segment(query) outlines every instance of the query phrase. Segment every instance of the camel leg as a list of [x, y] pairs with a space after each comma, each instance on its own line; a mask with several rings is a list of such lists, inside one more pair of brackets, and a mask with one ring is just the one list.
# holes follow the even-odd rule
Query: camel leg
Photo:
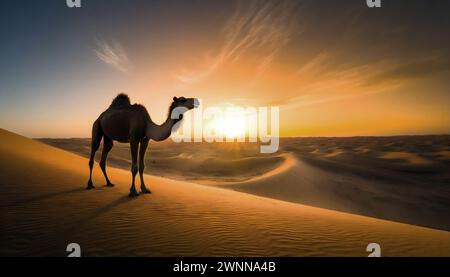
[[143, 139], [140, 144], [139, 159], [139, 172], [141, 184], [141, 192], [150, 194], [151, 192], [145, 185], [143, 175], [145, 167], [145, 158], [146, 150], [148, 146], [149, 140], [147, 139]]
[[131, 197], [135, 197], [139, 195], [135, 187], [135, 177], [138, 171], [137, 161], [138, 149], [139, 145], [139, 141], [136, 141], [132, 139], [130, 143], [131, 152], [132, 160], [132, 165], [131, 169], [132, 175], [132, 183], [129, 196]]
[[105, 178], [107, 183], [106, 186], [111, 187], [112, 187], [115, 185], [111, 183], [107, 175], [106, 168], [106, 162], [108, 155], [111, 150], [113, 146], [113, 140], [106, 136], [104, 136], [103, 141], [104, 139], [104, 142], [102, 154], [100, 163], [99, 163]]
[[87, 187], [88, 190], [95, 188], [92, 181], [92, 174], [94, 163], [95, 154], [98, 149], [99, 148], [102, 137], [102, 133], [98, 121], [96, 121], [93, 125], [92, 136], [91, 149], [91, 153], [89, 163], [90, 173], [88, 182]]

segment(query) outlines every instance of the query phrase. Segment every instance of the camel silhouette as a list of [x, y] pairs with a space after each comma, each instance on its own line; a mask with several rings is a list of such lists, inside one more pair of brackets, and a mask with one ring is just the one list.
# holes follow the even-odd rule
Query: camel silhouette
[[[147, 147], [150, 140], [158, 141], [162, 141], [168, 138], [171, 134], [173, 126], [183, 119], [183, 113], [199, 106], [199, 100], [194, 98], [174, 97], [168, 113], [166, 121], [161, 125], [155, 124], [151, 119], [145, 107], [139, 104], [131, 104], [128, 95], [120, 93], [112, 102], [108, 109], [102, 113], [93, 125], [92, 134], [91, 153], [89, 163], [90, 174], [87, 189], [93, 189], [92, 174], [95, 154], [99, 147], [102, 139], [104, 144], [100, 162], [99, 164], [107, 183], [106, 186], [110, 187], [114, 186], [109, 179], [106, 170], [106, 163], [107, 157], [113, 146], [113, 141], [125, 143], [130, 143], [132, 163], [131, 171], [132, 175], [132, 183], [129, 196], [134, 197], [139, 195], [135, 187], [135, 177], [139, 169], [142, 193], [152, 193], [145, 185], [143, 176], [145, 165], [145, 156]], [[179, 115], [172, 116], [173, 111], [177, 108]], [[138, 164], [138, 151], [139, 153], [139, 167]]]

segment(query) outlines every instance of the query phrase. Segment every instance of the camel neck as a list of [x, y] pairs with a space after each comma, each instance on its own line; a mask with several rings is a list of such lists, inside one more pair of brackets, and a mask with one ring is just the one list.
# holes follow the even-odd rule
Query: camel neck
[[159, 125], [155, 124], [152, 120], [149, 120], [149, 122], [146, 133], [147, 137], [156, 141], [162, 141], [166, 139], [171, 135], [173, 126], [178, 122], [181, 120], [177, 119], [172, 119], [171, 117], [171, 113], [172, 107], [169, 111], [168, 116], [166, 120], [163, 124]]

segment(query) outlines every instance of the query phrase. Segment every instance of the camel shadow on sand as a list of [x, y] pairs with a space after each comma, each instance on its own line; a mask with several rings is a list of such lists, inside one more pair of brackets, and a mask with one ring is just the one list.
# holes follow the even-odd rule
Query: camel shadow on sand
[[[9, 208], [18, 207], [22, 206], [23, 207], [33, 203], [39, 202], [51, 199], [56, 197], [63, 196], [70, 194], [75, 194], [79, 193], [86, 192], [86, 188], [76, 188], [72, 189], [63, 191], [53, 192], [32, 197], [21, 200], [19, 200], [6, 204], [0, 205], [1, 208]], [[127, 197], [121, 197], [117, 199], [106, 205], [101, 208], [97, 209], [94, 213], [90, 215], [87, 219], [95, 218], [103, 213], [108, 211], [113, 208], [134, 199]], [[102, 190], [108, 187], [106, 185], [100, 188], [97, 188], [97, 190]]]
[[[58, 249], [54, 255], [59, 255], [61, 254], [59, 250], [66, 246], [68, 239], [75, 237], [78, 235], [83, 233], [84, 228], [89, 227], [96, 218], [127, 203], [136, 200], [125, 195], [124, 195], [110, 201], [106, 204], [99, 207], [95, 207], [91, 210], [86, 211], [72, 220], [54, 228], [45, 230], [48, 236], [52, 238], [51, 240], [37, 241], [35, 246], [29, 249], [31, 252], [27, 255], [39, 255], [40, 252], [32, 252], [35, 251], [40, 251], [45, 248], [50, 253]], [[47, 198], [58, 195], [83, 191], [87, 193], [85, 189], [78, 189], [74, 190], [47, 195]]]
[[72, 189], [63, 191], [53, 192], [36, 196], [21, 200], [16, 201], [3, 205], [0, 206], [2, 208], [6, 208], [20, 206], [24, 206], [32, 203], [50, 199], [56, 197], [65, 195], [70, 194], [72, 194], [85, 191], [85, 189], [81, 188], [74, 188], [76, 189]]
[[134, 200], [134, 199], [124, 195], [101, 207], [94, 210], [86, 215], [84, 215], [73, 222], [68, 226], [58, 231], [58, 233], [66, 235], [69, 233], [74, 233], [78, 230], [84, 226], [88, 225], [91, 221], [108, 212], [118, 207]]

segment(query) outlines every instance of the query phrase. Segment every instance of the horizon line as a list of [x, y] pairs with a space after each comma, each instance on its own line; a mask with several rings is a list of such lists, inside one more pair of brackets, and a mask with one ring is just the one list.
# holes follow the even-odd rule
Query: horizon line
[[[365, 135], [343, 136], [332, 136], [334, 135], [328, 136], [280, 136], [277, 138], [284, 139], [307, 138], [353, 138], [376, 137], [412, 137], [417, 136], [415, 137], [424, 136], [450, 136], [450, 133], [432, 133], [428, 134], [409, 134], [387, 135]], [[44, 139], [91, 139], [91, 137], [28, 137], [31, 139], [37, 140]], [[235, 141], [231, 141], [233, 142], [242, 143], [246, 143], [247, 141], [243, 142]], [[189, 143], [199, 143], [201, 142], [197, 142], [193, 141]], [[230, 142], [224, 141], [222, 143], [232, 143]], [[221, 142], [214, 142], [216, 143], [220, 143]]]

